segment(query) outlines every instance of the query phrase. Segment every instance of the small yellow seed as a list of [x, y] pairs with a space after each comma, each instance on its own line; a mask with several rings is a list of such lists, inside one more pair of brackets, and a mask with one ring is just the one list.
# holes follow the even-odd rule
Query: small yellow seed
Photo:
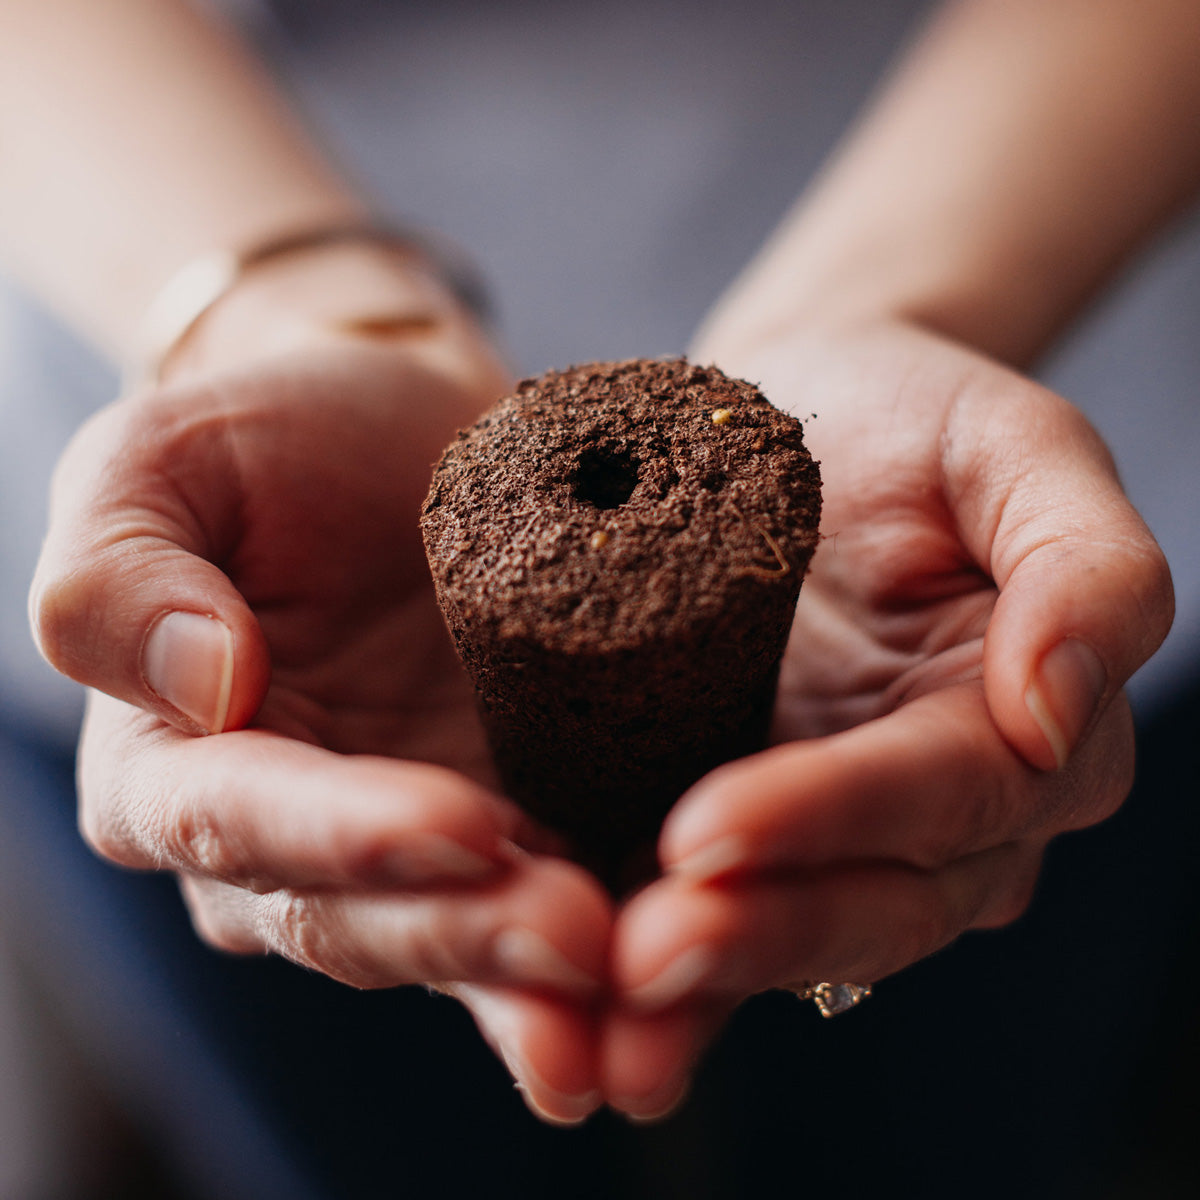
[[718, 426], [727, 424], [732, 419], [733, 413], [731, 409], [725, 408], [720, 408], [713, 411], [711, 415], [711, 420], [713, 424]]
[[597, 530], [592, 535], [590, 541], [591, 550], [600, 550], [609, 542], [609, 534], [602, 530]]

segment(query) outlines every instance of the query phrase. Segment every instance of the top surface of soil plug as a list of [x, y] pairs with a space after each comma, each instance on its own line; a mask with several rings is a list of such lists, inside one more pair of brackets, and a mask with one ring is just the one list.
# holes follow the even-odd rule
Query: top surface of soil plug
[[456, 610], [495, 645], [527, 643], [568, 655], [628, 651], [696, 636], [738, 616], [755, 593], [796, 594], [816, 541], [820, 506], [819, 471], [804, 447], [800, 422], [776, 409], [752, 385], [682, 360], [636, 360], [574, 367], [523, 382], [444, 452], [421, 521], [442, 605], [452, 626]]

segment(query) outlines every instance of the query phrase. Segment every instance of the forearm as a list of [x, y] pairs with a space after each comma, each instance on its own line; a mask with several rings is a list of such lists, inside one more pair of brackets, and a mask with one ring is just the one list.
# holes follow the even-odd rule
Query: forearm
[[1200, 8], [1195, 0], [965, 0], [947, 5], [898, 69], [863, 122], [722, 304], [717, 317], [727, 334], [794, 318], [837, 324], [889, 313], [908, 317], [1012, 362], [1028, 362], [1142, 242], [1189, 199], [1200, 180]]
[[0, 256], [61, 314], [116, 359], [128, 354], [145, 307], [167, 278], [193, 256], [215, 247], [238, 247], [300, 226], [358, 215], [363, 204], [306, 139], [256, 60], [229, 33], [177, 0], [0, 0]]

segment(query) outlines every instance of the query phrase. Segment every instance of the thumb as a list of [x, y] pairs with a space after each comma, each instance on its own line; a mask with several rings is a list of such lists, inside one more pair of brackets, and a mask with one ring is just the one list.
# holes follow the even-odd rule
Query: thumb
[[35, 640], [48, 663], [71, 678], [156, 714], [187, 732], [216, 732], [248, 724], [263, 700], [269, 677], [269, 652], [255, 617], [226, 574], [214, 564], [235, 539], [240, 490], [220, 418], [210, 411], [158, 397], [124, 400], [99, 413], [80, 430], [60, 461], [52, 487], [49, 527], [31, 589], [30, 616]]
[[1165, 638], [1173, 619], [1173, 591], [1169, 569], [1157, 542], [1123, 493], [1107, 447], [1079, 412], [1061, 399], [1030, 384], [1020, 397], [989, 414], [992, 432], [998, 420], [1008, 432], [1007, 452], [992, 441], [992, 470], [974, 473], [982, 525], [995, 531], [980, 561], [988, 564], [1000, 591], [984, 642], [984, 683], [989, 709], [1005, 737], [1031, 765], [1045, 770], [1061, 768], [1129, 677], [1148, 659]]

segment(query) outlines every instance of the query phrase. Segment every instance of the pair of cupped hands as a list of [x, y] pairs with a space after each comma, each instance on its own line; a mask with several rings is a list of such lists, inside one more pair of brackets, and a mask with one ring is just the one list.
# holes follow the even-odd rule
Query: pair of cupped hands
[[1011, 923], [1027, 906], [1048, 840], [1109, 815], [1129, 791], [1133, 755], [1131, 721], [1120, 687], [1163, 638], [1171, 618], [1171, 583], [1159, 549], [1121, 491], [1108, 451], [1066, 401], [981, 355], [897, 319], [818, 330], [799, 320], [726, 336], [714, 320], [691, 356], [757, 382], [777, 405], [801, 416], [824, 478], [823, 538], [803, 588], [782, 673], [771, 749], [717, 769], [678, 800], [659, 838], [660, 877], [619, 903], [497, 790], [471, 692], [435, 604], [416, 518], [440, 449], [505, 390], [510, 379], [487, 337], [450, 297], [424, 291], [416, 318], [335, 321], [247, 288], [215, 306], [169, 365], [163, 384], [136, 388], [82, 427], [56, 472], [49, 532], [30, 601], [37, 640], [51, 663], [92, 688], [80, 759], [81, 829], [98, 853], [122, 865], [176, 872], [200, 937], [231, 953], [273, 952], [359, 988], [424, 983], [466, 1004], [536, 1114], [574, 1124], [605, 1103], [635, 1119], [659, 1118], [683, 1099], [698, 1056], [732, 1010], [754, 992], [818, 981], [873, 983], [973, 930]]

